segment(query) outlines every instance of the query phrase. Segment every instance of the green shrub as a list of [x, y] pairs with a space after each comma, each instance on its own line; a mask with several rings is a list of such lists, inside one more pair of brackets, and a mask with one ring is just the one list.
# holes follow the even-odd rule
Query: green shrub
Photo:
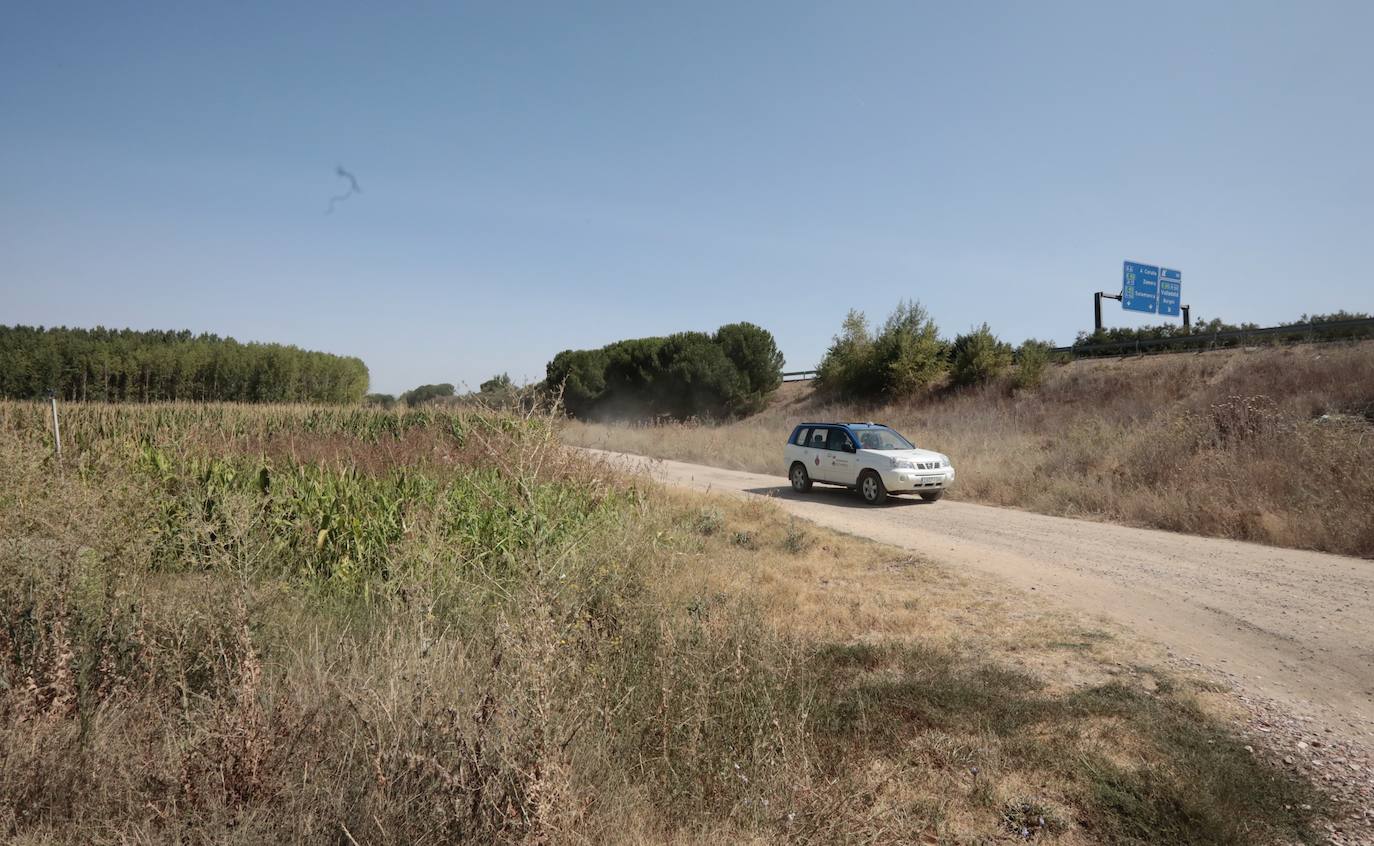
[[788, 552], [795, 555], [800, 554], [808, 550], [812, 544], [812, 540], [810, 536], [802, 527], [798, 526], [795, 519], [790, 522], [783, 540], [782, 546]]
[[693, 527], [695, 531], [704, 536], [711, 536], [719, 532], [724, 525], [724, 515], [716, 508], [707, 508], [700, 511], [693, 521]]
[[947, 347], [939, 336], [938, 327], [921, 304], [915, 300], [899, 304], [887, 320], [875, 343], [875, 362], [884, 374], [888, 393], [903, 393], [920, 390], [929, 387], [941, 378], [947, 370]]
[[1017, 389], [1026, 390], [1038, 387], [1042, 381], [1049, 359], [1051, 345], [1046, 342], [1028, 339], [1017, 348], [1015, 355], [1016, 370], [1013, 376], [1013, 384]]
[[939, 336], [937, 325], [918, 301], [901, 302], [887, 319], [878, 335], [873, 338], [864, 313], [851, 310], [818, 369], [818, 382], [823, 389], [843, 396], [863, 398], [912, 392], [927, 388], [939, 380], [947, 370], [946, 346]]
[[975, 385], [985, 383], [997, 377], [1009, 367], [1012, 361], [1012, 348], [994, 335], [987, 324], [982, 325], [956, 338], [952, 348], [952, 373], [954, 383], [958, 385]]
[[757, 543], [753, 533], [746, 530], [740, 530], [733, 533], [731, 542], [735, 545], [745, 549], [752, 550], [757, 549]]
[[883, 382], [875, 362], [873, 338], [870, 333], [866, 317], [862, 312], [851, 310], [843, 322], [840, 334], [836, 336], [818, 368], [817, 379], [819, 387], [828, 392], [853, 396], [873, 396], [883, 391]]

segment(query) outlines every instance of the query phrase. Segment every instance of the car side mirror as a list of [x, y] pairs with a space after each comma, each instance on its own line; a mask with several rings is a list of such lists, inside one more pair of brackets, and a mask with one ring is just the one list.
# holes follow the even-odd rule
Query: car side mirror
[[842, 451], [849, 453], [855, 453], [857, 448], [851, 443], [843, 443], [841, 447]]

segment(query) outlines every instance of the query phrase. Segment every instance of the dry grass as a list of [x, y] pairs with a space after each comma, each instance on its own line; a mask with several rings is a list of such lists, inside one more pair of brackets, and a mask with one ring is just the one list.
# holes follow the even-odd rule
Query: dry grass
[[1374, 521], [1368, 518], [1374, 498], [1374, 341], [1355, 344], [1225, 351], [1132, 359], [1090, 360], [1051, 367], [1041, 388], [1013, 393], [1009, 381], [964, 391], [945, 391], [879, 408], [836, 405], [810, 395], [809, 386], [787, 386], [769, 411], [735, 423], [652, 426], [569, 422], [562, 433], [569, 443], [782, 475], [780, 448], [794, 424], [805, 419], [874, 419], [901, 429], [918, 444], [950, 454], [960, 475], [950, 496], [1048, 513], [1116, 521], [1162, 529], [1374, 557]]
[[[820, 782], [806, 781], [793, 797], [793, 836], [805, 842], [901, 842], [920, 831], [918, 842], [1193, 843], [1266, 841], [1264, 826], [1231, 828], [1209, 803], [1223, 794], [1277, 807], [1300, 807], [1270, 791], [1284, 790], [1271, 774], [1245, 776], [1255, 761], [1225, 733], [1230, 703], [1216, 698], [1209, 683], [1169, 670], [1158, 648], [1143, 645], [1107, 621], [1049, 609], [1038, 600], [1008, 594], [916, 555], [794, 521], [767, 500], [712, 499], [666, 490], [659, 495], [683, 510], [708, 555], [667, 587], [672, 602], [710, 615], [712, 597], [752, 596], [771, 628], [810, 646], [809, 671], [822, 673], [826, 685], [813, 706], [818, 745], [826, 752]], [[747, 548], [735, 540], [743, 534], [753, 539]], [[1032, 821], [1025, 831], [1011, 820]]]
[[0, 403], [0, 841], [20, 843], [588, 843], [843, 842], [1259, 843], [1308, 838], [1316, 795], [1255, 758], [1205, 709], [1193, 684], [1156, 669], [1156, 657], [1097, 624], [1007, 601], [919, 558], [786, 520], [774, 507], [665, 492], [558, 449], [546, 421], [467, 416], [176, 407], [68, 410], [72, 446], [61, 466], [44, 452], [41, 408]]

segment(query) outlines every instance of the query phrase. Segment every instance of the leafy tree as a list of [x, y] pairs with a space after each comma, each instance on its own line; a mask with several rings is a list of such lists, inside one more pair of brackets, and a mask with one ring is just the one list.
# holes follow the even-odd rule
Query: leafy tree
[[380, 393], [369, 393], [363, 399], [364, 405], [372, 405], [379, 406], [385, 409], [391, 409], [397, 402], [395, 395]]
[[486, 395], [503, 395], [513, 392], [515, 388], [513, 381], [507, 373], [504, 372], [481, 383], [479, 387], [479, 393]]
[[754, 402], [749, 398], [747, 377], [740, 372], [722, 347], [704, 333], [678, 333], [668, 337], [659, 351], [661, 372], [656, 374], [657, 388], [653, 393], [655, 412], [678, 419], [700, 416], [717, 417], [746, 412], [754, 407]]
[[571, 415], [580, 417], [589, 415], [596, 403], [606, 393], [606, 371], [609, 360], [607, 348], [596, 350], [567, 350], [559, 353], [546, 367], [546, 387], [555, 390], [561, 390], [564, 406]]
[[496, 407], [504, 407], [512, 405], [519, 396], [519, 391], [508, 374], [504, 372], [481, 383], [476, 398], [485, 405]]
[[742, 393], [741, 404], [749, 411], [759, 410], [766, 401], [767, 396], [780, 386], [784, 358], [771, 333], [751, 323], [743, 322], [719, 327], [713, 339], [737, 370], [742, 380]]
[[455, 396], [455, 386], [450, 383], [440, 383], [423, 385], [401, 394], [400, 401], [411, 407], [418, 406], [435, 399]]
[[621, 340], [596, 350], [568, 350], [559, 353], [547, 366], [544, 390], [561, 390], [565, 407], [571, 416], [637, 418], [665, 416], [681, 419], [696, 416], [735, 416], [759, 408], [780, 382], [782, 358], [770, 333], [750, 323], [724, 325], [716, 333], [686, 332], [669, 336]]

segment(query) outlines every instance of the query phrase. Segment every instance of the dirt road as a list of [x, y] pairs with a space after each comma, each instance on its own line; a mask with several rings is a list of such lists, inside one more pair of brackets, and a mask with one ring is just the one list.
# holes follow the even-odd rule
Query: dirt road
[[622, 466], [642, 468], [662, 482], [725, 493], [769, 496], [783, 509], [824, 526], [916, 551], [951, 565], [979, 570], [1078, 610], [1105, 615], [1168, 647], [1176, 655], [1230, 675], [1241, 688], [1274, 701], [1366, 745], [1374, 735], [1374, 561], [1041, 515], [1014, 510], [947, 501], [932, 504], [900, 497], [881, 507], [867, 506], [852, 492], [818, 486], [810, 494], [794, 494], [784, 478], [592, 450]]

